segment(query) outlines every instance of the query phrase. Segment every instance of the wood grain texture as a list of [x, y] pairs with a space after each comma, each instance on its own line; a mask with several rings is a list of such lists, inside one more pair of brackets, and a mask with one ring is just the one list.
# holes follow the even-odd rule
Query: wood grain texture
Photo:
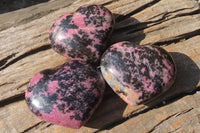
[[47, 3], [40, 4], [19, 10], [12, 12], [5, 13], [1, 15], [0, 16], [0, 31], [11, 27], [21, 25], [30, 22], [34, 20], [42, 17], [61, 8], [66, 7], [72, 4], [73, 2], [73, 0], [61, 0], [57, 1], [51, 1]]
[[152, 132], [156, 133], [183, 132], [185, 133], [200, 132], [199, 119], [200, 110], [199, 112], [200, 107], [199, 100], [199, 93], [197, 93], [191, 96], [187, 96], [172, 103], [161, 107], [152, 109], [147, 112], [137, 116], [138, 117], [133, 117], [122, 124], [119, 125], [112, 128], [111, 129], [102, 131], [102, 133], [119, 133], [123, 132], [130, 133], [152, 133]]
[[[123, 40], [129, 40], [142, 45], [147, 44], [157, 44], [161, 42], [165, 42], [167, 41], [179, 39], [185, 37], [194, 32], [199, 32], [200, 22], [199, 23], [200, 18], [200, 14], [194, 15], [188, 15], [192, 12], [199, 12], [199, 5], [193, 1], [171, 0], [163, 0], [159, 1], [149, 8], [147, 8], [133, 15], [129, 18], [122, 21], [117, 24], [116, 25], [116, 29], [119, 30], [119, 33], [113, 36], [112, 42], [117, 42]], [[125, 29], [125, 31], [121, 32], [122, 29]], [[143, 29], [145, 30], [140, 30]]]
[[[33, 132], [56, 133], [65, 132], [70, 133], [101, 132], [131, 132], [142, 132], [196, 132], [200, 131], [199, 116], [200, 115], [198, 102], [200, 81], [200, 25], [199, 3], [195, 0], [94, 0], [78, 0], [74, 1], [62, 0], [57, 1], [51, 1], [30, 7], [0, 15], [0, 128], [2, 133], [19, 132]], [[120, 41], [127, 40], [142, 45], [148, 44], [161, 45], [170, 52], [174, 59], [177, 66], [177, 78], [175, 83], [169, 91], [159, 97], [155, 100], [145, 104], [133, 107], [129, 106], [123, 101], [107, 87], [103, 101], [92, 117], [85, 126], [78, 130], [71, 129], [51, 124], [40, 120], [33, 115], [29, 110], [24, 100], [24, 94], [28, 81], [39, 71], [49, 68], [53, 68], [62, 64], [69, 60], [54, 52], [50, 47], [48, 37], [48, 32], [52, 24], [57, 17], [65, 13], [70, 13], [76, 10], [79, 6], [86, 4], [102, 4], [112, 11], [115, 15], [117, 23], [113, 34], [110, 41], [110, 44]]]

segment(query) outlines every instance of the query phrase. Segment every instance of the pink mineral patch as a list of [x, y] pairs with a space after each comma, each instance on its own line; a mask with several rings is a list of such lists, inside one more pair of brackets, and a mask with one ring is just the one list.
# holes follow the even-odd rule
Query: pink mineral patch
[[74, 114], [73, 112], [68, 113], [64, 114], [58, 110], [58, 109], [55, 105], [54, 108], [50, 114], [44, 113], [43, 111], [42, 116], [43, 117], [39, 117], [39, 118], [52, 123], [55, 124], [63, 126], [72, 128], [77, 129], [78, 129], [82, 126], [84, 122], [83, 121], [79, 121], [74, 119], [70, 119], [70, 116]]
[[48, 85], [48, 89], [49, 87], [48, 92], [49, 94], [53, 94], [56, 93], [57, 89], [59, 89], [58, 81], [51, 81]]
[[28, 87], [29, 85], [29, 87], [33, 86], [38, 83], [38, 82], [43, 76], [44, 75], [39, 73], [37, 74], [33, 77], [29, 83]]
[[80, 14], [82, 13], [76, 13], [76, 14], [73, 19], [74, 24], [78, 26], [80, 28], [86, 28], [86, 26], [84, 20], [84, 18], [87, 16]]

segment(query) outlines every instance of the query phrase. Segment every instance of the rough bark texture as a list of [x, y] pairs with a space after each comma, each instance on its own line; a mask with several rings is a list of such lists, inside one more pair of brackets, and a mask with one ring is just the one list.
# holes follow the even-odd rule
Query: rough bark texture
[[[31, 132], [58, 133], [62, 132], [73, 133], [99, 132], [118, 133], [124, 132], [125, 133], [146, 133], [184, 132], [188, 133], [196, 132], [200, 132], [200, 106], [199, 102], [200, 92], [200, 21], [200, 10], [198, 0], [60, 0], [50, 1], [11, 12], [0, 14], [0, 128], [2, 133], [25, 132]], [[112, 11], [115, 15], [116, 19], [116, 26], [113, 34], [110, 40], [110, 44], [120, 41], [128, 40], [141, 45], [150, 44], [159, 45], [171, 53], [177, 66], [177, 77], [175, 83], [171, 89], [156, 99], [145, 104], [133, 107], [129, 106], [124, 102], [108, 87], [107, 88], [103, 101], [92, 117], [85, 126], [78, 130], [71, 129], [51, 124], [40, 120], [33, 115], [29, 110], [24, 99], [24, 94], [28, 81], [38, 72], [44, 69], [52, 68], [60, 65], [69, 60], [64, 57], [54, 52], [50, 47], [48, 37], [49, 30], [56, 18], [65, 13], [70, 13], [76, 10], [79, 6], [86, 4], [102, 4]]]

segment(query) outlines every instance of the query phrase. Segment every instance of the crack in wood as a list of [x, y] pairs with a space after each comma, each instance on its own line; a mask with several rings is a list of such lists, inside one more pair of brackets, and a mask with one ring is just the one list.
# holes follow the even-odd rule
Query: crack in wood
[[[183, 114], [190, 112], [192, 109], [193, 111], [193, 108], [189, 108], [191, 109], [184, 110], [181, 112], [173, 114], [164, 119], [157, 124], [149, 131], [146, 133], [151, 133], [159, 126], [166, 121], [173, 117], [177, 117]], [[178, 129], [177, 128], [177, 130], [178, 130]]]
[[[29, 81], [25, 82], [19, 85], [20, 86], [13, 87], [8, 90], [2, 92], [1, 95], [3, 95], [9, 92], [16, 91], [17, 90], [18, 91], [22, 88], [23, 90], [23, 87], [27, 85]], [[0, 85], [1, 89], [0, 87], [1, 90], [2, 86], [6, 86], [5, 87], [8, 85], [12, 84], [16, 84], [16, 82], [11, 82], [7, 83], [7, 82]], [[20, 91], [19, 94], [16, 95], [19, 95], [23, 93], [25, 92]], [[9, 96], [8, 98], [2, 99], [0, 101], [7, 99], [9, 99]], [[11, 97], [12, 97], [12, 96], [11, 95]]]
[[173, 114], [164, 119], [157, 124], [151, 129], [149, 129], [151, 130], [146, 133], [152, 133], [157, 127], [163, 123], [176, 115], [176, 114], [177, 113]]
[[17, 102], [25, 99], [25, 93], [23, 93], [21, 94], [15, 95], [6, 99], [5, 99], [1, 101], [0, 102], [0, 108], [15, 102]]
[[175, 17], [173, 18], [178, 17], [182, 17], [191, 15], [195, 15], [200, 13], [200, 9], [197, 10], [189, 13], [184, 13], [173, 16]]
[[51, 126], [53, 126], [53, 124], [51, 123], [47, 125], [44, 127], [40, 129], [43, 130]]
[[16, 90], [18, 90], [22, 87], [28, 84], [29, 82], [30, 81], [26, 82], [17, 87]]
[[[152, 44], [154, 45], [163, 46], [168, 46], [168, 45], [180, 42], [180, 40], [186, 40], [196, 36], [200, 35], [200, 29], [187, 33], [177, 36], [173, 38], [171, 38], [168, 40], [161, 41], [152, 43], [149, 45], [153, 45]], [[136, 30], [133, 32], [137, 32], [141, 31], [142, 32], [141, 28], [140, 30]], [[161, 29], [160, 27], [159, 31]]]
[[167, 132], [169, 133], [172, 133], [177, 131], [182, 128], [180, 127], [176, 128], [175, 130], [171, 131]]
[[[197, 10], [189, 13], [183, 13], [176, 15], [175, 16], [168, 19], [165, 18], [169, 17], [167, 16], [171, 14], [169, 13], [177, 13], [175, 12], [180, 10], [178, 10], [170, 12], [164, 14], [162, 18], [158, 20], [145, 22], [144, 24], [146, 24], [146, 25], [154, 23], [154, 24], [148, 27], [149, 29], [151, 27], [162, 23], [176, 18], [181, 17], [187, 16], [196, 15], [200, 13], [200, 9]], [[187, 9], [193, 9], [191, 8], [184, 8]]]
[[25, 133], [36, 127], [41, 126], [39, 125], [43, 124], [47, 122], [42, 121], [40, 122], [39, 122], [32, 126], [28, 128], [21, 132], [19, 133]]
[[106, 6], [118, 1], [120, 0], [114, 0], [101, 4], [102, 6]]
[[126, 19], [137, 13], [142, 11], [143, 10], [152, 6], [158, 3], [160, 0], [155, 0], [151, 2], [146, 4], [135, 10], [125, 15], [121, 15], [117, 17], [116, 18], [116, 22], [124, 21]]
[[200, 29], [198, 30], [197, 30], [187, 33], [180, 35], [176, 37], [175, 38], [175, 39], [170, 40], [166, 41], [162, 41], [154, 43], [152, 44], [156, 45], [161, 46], [166, 46], [171, 44], [181, 42], [179, 41], [185, 39], [185, 40], [189, 39], [198, 35], [200, 35]]
[[[159, 16], [163, 15], [161, 19], [154, 21], [147, 21], [150, 23], [154, 23], [159, 21], [164, 20], [168, 17], [171, 16], [169, 15], [175, 13], [185, 10], [192, 9], [195, 7], [190, 7], [192, 8], [183, 8], [168, 12], [162, 13], [152, 17], [152, 18], [147, 19], [149, 20], [155, 18]], [[194, 14], [192, 13], [197, 14], [195, 13], [199, 10], [192, 12], [188, 13], [184, 13], [177, 15], [176, 15], [173, 17], [169, 19], [168, 20], [178, 17], [184, 16], [187, 15], [185, 16], [192, 15]]]
[[14, 53], [10, 55], [1, 60], [0, 61], [0, 67], [7, 63], [9, 59], [13, 58], [13, 56], [14, 58], [17, 53]]
[[40, 47], [27, 52], [22, 55], [21, 55], [18, 57], [12, 60], [6, 64], [2, 67], [0, 67], [0, 71], [15, 63], [24, 58], [37, 53], [43, 51], [50, 49], [52, 47], [49, 45], [45, 45]]
[[[130, 115], [114, 121], [114, 122], [108, 124], [103, 127], [95, 132], [96, 133], [100, 132], [104, 130], [109, 130], [117, 126], [134, 117], [136, 117], [143, 114], [148, 112], [149, 111], [153, 109], [159, 108], [167, 105], [184, 97], [190, 95], [192, 95], [200, 91], [200, 87], [197, 87], [197, 88], [191, 91], [183, 92], [179, 94], [172, 96], [174, 97], [169, 97], [169, 98], [158, 103], [156, 105], [150, 106], [146, 108], [144, 106], [143, 110], [139, 111], [135, 111], [131, 113], [130, 114]], [[188, 112], [192, 110], [194, 108], [187, 110], [185, 110], [182, 112], [183, 114]], [[175, 114], [173, 114], [170, 118], [177, 115], [177, 113]], [[156, 125], [155, 127], [157, 127]]]
[[0, 87], [10, 84], [13, 84], [15, 82], [6, 82], [2, 84], [0, 84]]
[[[125, 27], [115, 29], [115, 32], [121, 32], [129, 30], [127, 33], [129, 34], [144, 30], [144, 29], [153, 27], [154, 26], [162, 23], [173, 19], [175, 18], [187, 16], [194, 15], [196, 15], [200, 13], [200, 9], [197, 10], [189, 13], [184, 13], [176, 15], [175, 16], [168, 19], [166, 19], [168, 16], [169, 15], [173, 13], [174, 13], [187, 9], [193, 9], [191, 8], [182, 8], [184, 9], [180, 9], [173, 11], [165, 13], [161, 13], [164, 14], [161, 19], [160, 19], [153, 21], [143, 22], [132, 25], [128, 25], [127, 27]], [[160, 15], [162, 14], [160, 14], [155, 16], [151, 18], [149, 19], [151, 19]], [[146, 26], [150, 24], [151, 24], [153, 25], [150, 26]], [[124, 21], [123, 19], [122, 21]], [[131, 29], [133, 30], [130, 30]]]
[[177, 117], [183, 114], [185, 114], [189, 112], [195, 108], [191, 108], [189, 109], [183, 110], [183, 111], [176, 114], [175, 117]]
[[36, 128], [40, 128], [41, 131], [47, 129], [45, 128], [49, 128], [49, 127], [54, 125], [54, 124], [43, 121], [41, 121], [32, 126], [28, 128], [21, 132], [20, 133], [32, 132], [32, 130], [34, 130]]

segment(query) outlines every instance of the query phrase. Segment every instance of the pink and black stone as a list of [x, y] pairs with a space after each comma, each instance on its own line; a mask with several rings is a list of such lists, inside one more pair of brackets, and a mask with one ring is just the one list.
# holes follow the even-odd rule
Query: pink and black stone
[[116, 93], [126, 102], [131, 105], [137, 105], [146, 102], [164, 92], [169, 89], [174, 82], [176, 73], [175, 65], [173, 60], [169, 53], [162, 48], [157, 46], [150, 45], [138, 46], [140, 45], [135, 45], [129, 42], [120, 42], [113, 45], [106, 50], [102, 57], [101, 64], [101, 69], [103, 76], [107, 82]]
[[76, 10], [74, 14], [66, 14], [57, 19], [51, 28], [50, 33], [50, 38], [51, 44], [54, 50], [66, 57], [76, 59], [83, 60], [91, 63], [95, 63], [95, 64], [100, 62], [100, 58], [103, 53], [107, 47], [107, 42], [113, 30], [114, 22], [115, 24], [114, 18], [112, 14], [109, 10], [104, 7], [100, 5], [88, 5], [86, 6], [82, 6], [78, 9]]
[[43, 120], [56, 124], [76, 129], [79, 128], [86, 123], [86, 122], [91, 116], [99, 104], [102, 99], [105, 87], [105, 82], [100, 72], [92, 67], [90, 65], [83, 61], [74, 60], [66, 63], [59, 67], [58, 68], [45, 70], [37, 74], [31, 79], [25, 94], [25, 98], [28, 105], [31, 111], [38, 117]]

